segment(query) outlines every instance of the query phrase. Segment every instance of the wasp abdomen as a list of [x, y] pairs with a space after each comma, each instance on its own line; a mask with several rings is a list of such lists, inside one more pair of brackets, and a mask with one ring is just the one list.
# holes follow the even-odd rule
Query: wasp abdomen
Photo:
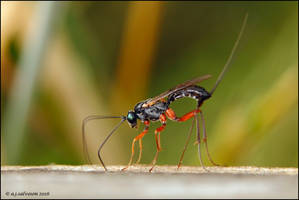
[[177, 100], [178, 99], [186, 97], [192, 98], [196, 100], [198, 100], [197, 101], [199, 105], [205, 100], [211, 97], [211, 95], [203, 88], [199, 86], [195, 85], [194, 85], [192, 86], [191, 86], [173, 93], [169, 96], [167, 101], [168, 105], [172, 102]]

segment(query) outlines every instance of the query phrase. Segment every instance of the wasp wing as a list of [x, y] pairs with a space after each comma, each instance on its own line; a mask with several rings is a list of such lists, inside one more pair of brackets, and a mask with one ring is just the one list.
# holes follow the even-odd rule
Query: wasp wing
[[185, 82], [180, 84], [175, 87], [168, 90], [155, 97], [151, 98], [144, 104], [143, 103], [143, 107], [147, 107], [152, 105], [156, 103], [158, 101], [166, 97], [175, 92], [196, 84], [203, 81], [208, 79], [212, 77], [212, 76], [208, 74], [209, 75], [200, 76], [202, 77], [197, 77], [193, 79], [186, 81]]

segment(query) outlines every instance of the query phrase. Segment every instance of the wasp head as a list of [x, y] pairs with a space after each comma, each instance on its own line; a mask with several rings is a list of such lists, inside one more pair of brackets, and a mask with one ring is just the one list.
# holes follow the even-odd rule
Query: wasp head
[[128, 122], [128, 124], [129, 124], [131, 128], [136, 128], [137, 126], [137, 116], [135, 112], [133, 111], [129, 111], [126, 118]]

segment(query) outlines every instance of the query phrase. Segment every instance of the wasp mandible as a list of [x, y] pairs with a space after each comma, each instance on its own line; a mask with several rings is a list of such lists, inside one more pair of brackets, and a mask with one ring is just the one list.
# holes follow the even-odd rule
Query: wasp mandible
[[[139, 163], [142, 155], [142, 139], [148, 132], [150, 122], [160, 121], [162, 125], [155, 130], [156, 152], [155, 156], [152, 162], [152, 166], [149, 171], [152, 171], [157, 161], [158, 155], [161, 150], [160, 138], [160, 134], [166, 126], [167, 118], [177, 122], [183, 122], [189, 119], [193, 118], [192, 124], [189, 132], [188, 137], [178, 164], [178, 169], [180, 166], [194, 126], [196, 120], [197, 134], [198, 154], [201, 165], [204, 167], [201, 157], [200, 145], [201, 139], [200, 141], [199, 122], [198, 115], [200, 115], [203, 129], [203, 137], [202, 141], [204, 142], [209, 161], [214, 165], [218, 165], [212, 160], [208, 150], [206, 129], [202, 110], [200, 108], [205, 100], [210, 99], [222, 79], [230, 64], [235, 51], [238, 45], [247, 23], [248, 13], [246, 13], [241, 29], [230, 55], [227, 60], [211, 91], [209, 92], [202, 87], [197, 85], [195, 85], [212, 77], [210, 75], [206, 75], [189, 80], [155, 97], [143, 101], [136, 104], [133, 110], [128, 111], [127, 116], [112, 116], [90, 115], [83, 120], [82, 131], [83, 151], [89, 162], [91, 163], [87, 149], [85, 137], [85, 126], [88, 121], [97, 119], [120, 118], [121, 120], [107, 136], [98, 149], [98, 156], [101, 163], [106, 171], [108, 171], [101, 157], [101, 150], [106, 142], [111, 136], [120, 126], [126, 120], [131, 128], [135, 128], [139, 119], [144, 125], [143, 131], [133, 139], [131, 156], [128, 165], [121, 170], [127, 169], [132, 164], [135, 142], [139, 141], [139, 145], [140, 149], [139, 153], [139, 157], [136, 163]], [[197, 101], [197, 105], [196, 109], [189, 112], [181, 117], [177, 117], [174, 111], [169, 107], [172, 102], [185, 97], [193, 98]]]

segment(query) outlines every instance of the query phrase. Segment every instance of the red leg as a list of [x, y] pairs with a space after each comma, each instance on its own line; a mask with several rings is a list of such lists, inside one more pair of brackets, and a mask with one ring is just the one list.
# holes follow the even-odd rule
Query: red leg
[[[148, 132], [149, 126], [149, 121], [144, 121], [145, 127], [142, 133], [141, 133], [134, 138], [132, 144], [132, 150], [130, 160], [127, 166], [121, 170], [125, 170], [126, 169], [131, 165], [134, 154], [134, 147], [135, 143], [137, 140], [141, 140], [144, 135]], [[140, 151], [141, 152], [142, 152], [141, 148]], [[140, 145], [141, 147], [143, 146], [141, 145]], [[138, 156], [141, 157], [141, 155]]]
[[139, 142], [139, 156], [137, 161], [136, 164], [139, 164], [140, 161], [142, 156], [142, 139], [140, 139]]
[[176, 121], [177, 119], [175, 112], [170, 108], [168, 108], [165, 112], [167, 117], [172, 120]]
[[170, 108], [168, 108], [165, 113], [166, 113], [166, 114], [169, 119], [181, 122], [183, 122], [193, 117], [198, 114], [201, 110], [199, 108], [192, 111], [188, 113], [181, 117], [177, 117], [173, 110]]
[[[163, 131], [166, 125], [166, 116], [163, 114], [160, 115], [160, 120], [162, 124], [160, 127], [155, 130], [155, 137], [156, 141], [157, 149], [155, 156], [152, 162], [152, 166], [150, 170], [148, 171], [150, 172], [152, 171], [156, 163], [156, 161], [158, 157], [159, 151], [161, 151], [160, 140], [160, 132]], [[158, 133], [159, 135], [159, 136], [157, 135]]]
[[[136, 163], [137, 165], [140, 161], [142, 156], [142, 147], [143, 149], [142, 144], [142, 138], [144, 135], [139, 139], [139, 155], [138, 159]], [[149, 121], [144, 121], [145, 126], [149, 126]]]
[[[182, 122], [186, 121], [191, 118], [194, 117], [195, 120], [196, 118], [197, 130], [197, 137], [198, 135], [197, 143], [199, 146], [199, 152], [200, 162], [203, 167], [205, 166], [202, 163], [200, 148], [200, 141], [199, 128], [198, 117], [198, 113], [202, 111], [198, 108], [190, 112], [189, 112], [181, 117], [176, 117], [176, 115], [172, 109], [170, 108], [166, 110], [166, 114], [168, 118], [175, 121]], [[182, 160], [186, 147], [188, 144], [190, 135], [193, 127], [194, 121], [194, 119], [189, 133], [188, 138], [186, 143], [181, 157], [178, 165], [178, 169], [180, 167]]]

